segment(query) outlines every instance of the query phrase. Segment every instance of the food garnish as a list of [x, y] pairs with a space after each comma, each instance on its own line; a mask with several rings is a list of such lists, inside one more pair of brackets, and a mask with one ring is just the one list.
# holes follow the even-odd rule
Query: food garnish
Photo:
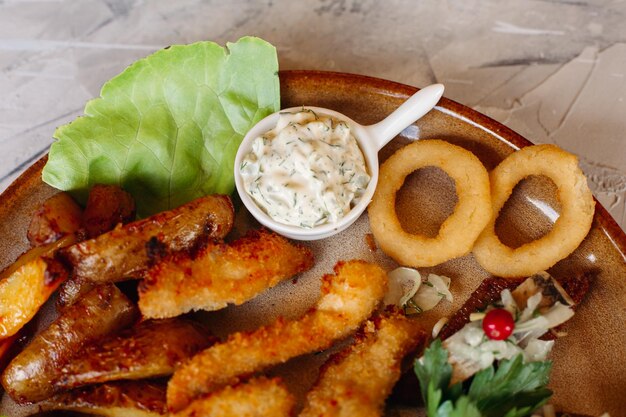
[[281, 112], [276, 127], [255, 139], [252, 145], [252, 150], [243, 160], [240, 169], [245, 190], [260, 208], [276, 221], [284, 224], [308, 228], [327, 223], [334, 223], [344, 216], [358, 203], [370, 180], [363, 154], [347, 123], [323, 114], [318, 114], [304, 107], [300, 112]]
[[552, 362], [524, 362], [521, 355], [500, 361], [497, 367], [491, 365], [476, 374], [468, 388], [460, 383], [450, 385], [453, 371], [448, 359], [448, 352], [437, 338], [425, 351], [423, 358], [416, 362], [414, 370], [419, 380], [422, 396], [428, 417], [519, 417], [528, 416], [531, 412], [544, 404], [551, 395], [551, 391], [545, 388]]
[[[370, 226], [380, 248], [400, 264], [405, 266], [420, 267], [433, 266], [454, 258], [465, 255], [470, 252], [475, 241], [491, 217], [492, 212], [488, 173], [483, 165], [475, 155], [465, 149], [441, 140], [420, 140], [400, 149], [381, 165], [379, 182], [368, 211]], [[455, 182], [458, 201], [453, 214], [447, 218], [441, 226], [438, 236], [433, 238], [406, 232], [402, 227], [395, 211], [396, 194], [403, 184], [406, 177], [414, 171], [427, 166], [433, 166], [443, 169]]]
[[361, 261], [339, 262], [335, 267], [335, 275], [327, 275], [322, 278], [322, 296], [311, 310], [298, 319], [291, 320], [279, 319], [273, 323], [248, 333], [232, 333], [225, 342], [217, 344], [198, 354], [178, 368], [168, 383], [167, 400], [170, 411], [179, 411], [188, 406], [192, 400], [199, 396], [238, 382], [240, 377], [262, 370], [270, 366], [282, 363], [291, 358], [307, 353], [320, 351], [329, 347], [336, 341], [353, 333], [363, 321], [367, 319], [383, 298], [387, 285], [387, 278], [385, 273], [379, 266]]
[[443, 299], [452, 302], [453, 298], [449, 288], [451, 282], [450, 278], [430, 273], [425, 280], [422, 280], [421, 275], [416, 269], [404, 267], [399, 267], [388, 273], [389, 284], [389, 288], [384, 300], [385, 305], [395, 305], [403, 309], [405, 313], [409, 315], [421, 313], [432, 309]]
[[[488, 307], [485, 312], [469, 316], [471, 321], [460, 330], [445, 340], [443, 345], [450, 353], [449, 361], [454, 366], [453, 383], [463, 380], [489, 365], [495, 360], [509, 359], [518, 354], [522, 354], [525, 360], [536, 361], [544, 360], [554, 344], [554, 340], [541, 340], [540, 337], [571, 318], [574, 313], [571, 307], [551, 297], [550, 293], [556, 282], [549, 275], [539, 286], [535, 286], [532, 295], [526, 298], [525, 283], [539, 282], [535, 277], [531, 277], [514, 290], [505, 289], [501, 293], [501, 299], [495, 304]], [[497, 329], [491, 328], [495, 320], [501, 320]]]
[[513, 332], [515, 325], [515, 321], [512, 314], [504, 308], [496, 308], [489, 311], [484, 317], [482, 321], [482, 327], [485, 334], [492, 340], [504, 340], [509, 338]]
[[148, 271], [139, 287], [139, 307], [144, 317], [153, 318], [162, 318], [178, 316], [193, 310], [218, 310], [230, 304], [238, 305], [253, 298], [262, 292], [295, 275], [310, 269], [313, 264], [313, 255], [310, 249], [304, 246], [293, 244], [281, 236], [266, 230], [248, 232], [245, 236], [229, 244], [214, 242], [208, 243], [199, 250], [191, 253], [185, 251], [179, 252], [159, 263]]
[[249, 381], [226, 387], [194, 401], [189, 406], [180, 412], [171, 414], [172, 417], [193, 417], [200, 416], [223, 417], [243, 416], [248, 417], [290, 417], [295, 406], [295, 399], [278, 378], [270, 379], [260, 376]]
[[[551, 267], [557, 262], [570, 254], [578, 247], [590, 230], [593, 219], [595, 203], [585, 177], [578, 165], [578, 158], [554, 145], [546, 144], [525, 147], [511, 154], [498, 165], [490, 174], [493, 205], [493, 216], [474, 245], [473, 253], [481, 266], [494, 275], [506, 277], [528, 276]], [[516, 184], [523, 179], [532, 175], [543, 175], [548, 177], [556, 184], [562, 211], [550, 231], [543, 237], [514, 249], [503, 244], [496, 235], [495, 224], [499, 213], [511, 194]]]
[[330, 358], [322, 368], [318, 381], [307, 395], [305, 406], [299, 417], [382, 416], [386, 399], [401, 374], [401, 363], [404, 357], [418, 348], [426, 339], [426, 334], [417, 322], [406, 317], [398, 310], [394, 309], [366, 322], [353, 344]]
[[201, 196], [213, 193], [229, 194], [234, 190], [233, 165], [237, 149], [246, 132], [264, 117], [280, 109], [280, 97], [276, 49], [259, 38], [245, 37], [234, 43], [230, 43], [224, 48], [212, 42], [199, 42], [189, 45], [173, 45], [136, 62], [119, 75], [104, 84], [100, 97], [87, 103], [83, 116], [57, 129], [53, 136], [58, 140], [51, 147], [48, 161], [43, 171], [43, 180], [53, 187], [72, 192], [81, 202], [85, 201], [90, 187], [96, 183], [120, 185], [136, 199], [138, 214], [142, 217], [181, 205]]
[[414, 296], [409, 300], [405, 306], [405, 310], [407, 314], [414, 313], [419, 313], [433, 309], [437, 305], [444, 299], [449, 302], [453, 302], [453, 296], [449, 289], [451, 282], [451, 278], [430, 273], [424, 281]]
[[[476, 290], [472, 293], [460, 309], [449, 318], [445, 326], [441, 330], [439, 337], [444, 340], [461, 330], [470, 320], [471, 316], [482, 314], [490, 306], [500, 302], [502, 291], [506, 289], [515, 290], [516, 302], [520, 306], [526, 303], [524, 300], [530, 297], [541, 288], [544, 293], [544, 300], [541, 304], [550, 305], [557, 301], [574, 308], [581, 302], [590, 290], [595, 276], [594, 272], [586, 272], [577, 274], [567, 275], [559, 278], [558, 282], [546, 273], [534, 274], [531, 281], [526, 278], [505, 278], [497, 277], [484, 279]], [[518, 297], [522, 294], [527, 294], [523, 297]], [[567, 293], [567, 298], [562, 294]], [[556, 333], [552, 329], [551, 334]]]
[[395, 305], [402, 308], [405, 308], [406, 303], [413, 297], [420, 287], [422, 282], [420, 273], [416, 269], [404, 267], [399, 267], [387, 273], [388, 281], [388, 290], [383, 301], [385, 305]]
[[[551, 364], [546, 358], [555, 341], [540, 339], [546, 332], [571, 318], [573, 314], [571, 306], [560, 303], [565, 298], [553, 295], [563, 289], [552, 278], [545, 274], [538, 277], [530, 277], [512, 292], [508, 289], [502, 290], [500, 302], [487, 308], [487, 312], [471, 315], [474, 320], [442, 342], [438, 339], [433, 342], [422, 358], [415, 363], [415, 372], [418, 377], [428, 417], [459, 416], [527, 416], [550, 398], [552, 392], [546, 388]], [[473, 378], [470, 383], [462, 383], [469, 378]]]

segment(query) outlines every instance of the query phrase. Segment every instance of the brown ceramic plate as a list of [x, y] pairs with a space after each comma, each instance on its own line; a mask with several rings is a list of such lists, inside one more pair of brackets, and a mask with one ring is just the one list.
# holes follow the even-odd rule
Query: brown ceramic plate
[[[553, 353], [554, 365], [551, 382], [554, 395], [552, 402], [558, 410], [596, 416], [608, 410], [613, 416], [623, 415], [626, 405], [626, 236], [602, 206], [598, 204], [591, 232], [575, 252], [549, 271], [556, 277], [591, 270], [598, 273], [592, 289], [567, 328], [567, 336], [557, 342]], [[377, 262], [389, 269], [396, 265], [379, 250], [372, 251], [365, 240], [370, 227], [364, 214], [354, 226], [337, 236], [310, 244], [316, 255], [316, 266], [296, 281], [288, 281], [245, 305], [203, 315], [219, 335], [238, 329], [250, 329], [269, 321], [278, 315], [294, 316], [306, 310], [318, 296], [320, 275], [331, 271], [335, 262], [341, 259], [360, 258]], [[416, 90], [412, 87], [378, 79], [348, 74], [306, 71], [286, 71], [281, 73], [282, 107], [310, 105], [335, 109], [364, 124], [380, 121]], [[474, 152], [490, 170], [508, 154], [531, 143], [494, 120], [450, 100], [443, 99], [437, 108], [405, 131], [381, 151], [381, 161], [402, 145], [414, 139], [441, 138]], [[502, 240], [510, 246], [516, 246], [545, 234], [551, 228], [550, 211], [560, 211], [553, 184], [545, 178], [531, 176], [518, 185], [498, 221], [497, 230]], [[409, 176], [398, 196], [397, 210], [406, 230], [435, 235], [441, 223], [452, 211], [456, 198], [451, 180], [439, 170], [426, 168]], [[55, 191], [40, 181], [45, 158], [36, 163], [0, 196], [0, 268], [10, 264], [27, 246], [25, 235], [28, 222], [38, 204]], [[451, 277], [455, 301], [423, 315], [421, 319], [428, 328], [440, 317], [456, 310], [483, 279], [489, 276], [470, 255], [423, 271], [434, 271]], [[275, 371], [291, 381], [294, 391], [303, 393], [316, 377], [319, 358], [306, 357], [297, 359]], [[237, 224], [239, 231], [250, 224], [247, 213], [239, 211]]]

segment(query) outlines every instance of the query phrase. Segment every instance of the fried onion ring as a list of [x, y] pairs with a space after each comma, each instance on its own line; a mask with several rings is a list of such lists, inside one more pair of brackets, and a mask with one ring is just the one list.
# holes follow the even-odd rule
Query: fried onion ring
[[[578, 166], [577, 157], [552, 144], [526, 147], [510, 155], [491, 172], [490, 177], [492, 191], [493, 213], [491, 220], [478, 239], [473, 249], [474, 255], [482, 267], [494, 275], [505, 277], [529, 276], [550, 267], [573, 252], [581, 243], [590, 230], [594, 214], [595, 202], [584, 175]], [[510, 196], [516, 184], [523, 179], [532, 175], [540, 175], [547, 176], [556, 184], [562, 211], [549, 233], [541, 238], [525, 244], [515, 249], [508, 247], [500, 241], [495, 232], [495, 224], [500, 211]]]
[[[441, 140], [425, 140], [412, 143], [399, 150], [381, 165], [378, 185], [372, 201], [368, 209], [371, 229], [381, 249], [400, 264], [415, 267], [429, 267], [466, 254], [470, 252], [475, 241], [490, 219], [492, 212], [488, 172], [478, 158], [470, 152], [460, 147]], [[409, 233], [402, 229], [395, 210], [396, 194], [409, 174], [416, 170], [428, 166], [434, 166], [443, 170], [454, 180], [458, 201], [454, 211], [444, 222], [435, 238]]]

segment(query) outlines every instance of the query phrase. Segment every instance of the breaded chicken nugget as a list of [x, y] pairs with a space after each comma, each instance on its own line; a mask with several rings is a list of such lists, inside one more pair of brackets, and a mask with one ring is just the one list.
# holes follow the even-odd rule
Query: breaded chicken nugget
[[210, 243], [196, 254], [184, 252], [173, 255], [149, 270], [139, 288], [139, 306], [144, 318], [164, 318], [177, 316], [193, 310], [216, 310], [226, 307], [229, 303], [241, 304], [284, 280], [309, 269], [313, 263], [313, 256], [309, 248], [291, 243], [286, 239], [268, 230], [250, 231], [246, 236], [230, 244], [218, 243]]
[[426, 334], [416, 322], [408, 318], [401, 311], [395, 310], [367, 322], [353, 344], [329, 359], [323, 368], [317, 383], [306, 397], [306, 404], [299, 417], [354, 417], [377, 417], [383, 414], [385, 401], [401, 374], [401, 362], [404, 357], [425, 342]]
[[171, 411], [178, 411], [184, 408], [195, 398], [201, 395], [238, 382], [240, 377], [286, 361], [291, 358], [308, 353], [323, 350], [331, 346], [333, 342], [349, 335], [367, 318], [378, 305], [387, 288], [387, 275], [379, 266], [362, 261], [338, 262], [335, 268], [335, 275], [325, 275], [322, 280], [322, 296], [311, 310], [299, 319], [291, 321], [280, 319], [273, 323], [248, 333], [239, 332], [232, 335], [223, 343], [217, 344], [195, 356], [182, 365], [174, 374], [168, 385], [167, 396], [168, 406]]
[[174, 417], [199, 417], [203, 416], [218, 417], [286, 417], [290, 416], [296, 400], [286, 389], [279, 379], [256, 378], [245, 383], [241, 383], [234, 386], [230, 386], [193, 401], [189, 406], [180, 412], [172, 415]]

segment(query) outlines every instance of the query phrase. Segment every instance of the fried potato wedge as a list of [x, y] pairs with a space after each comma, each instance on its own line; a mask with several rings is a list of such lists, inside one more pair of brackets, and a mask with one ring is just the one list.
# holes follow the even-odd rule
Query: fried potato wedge
[[82, 225], [85, 230], [87, 238], [93, 238], [111, 230], [118, 224], [125, 224], [134, 220], [136, 211], [135, 202], [131, 195], [118, 186], [111, 185], [95, 184], [90, 191], [83, 215], [82, 220]]
[[193, 320], [182, 318], [145, 321], [116, 335], [114, 335], [87, 347], [63, 367], [60, 378], [54, 383], [60, 388], [70, 389], [85, 385], [118, 380], [145, 379], [171, 375], [179, 363], [215, 343], [217, 339], [209, 335], [208, 331]]
[[57, 295], [57, 309], [62, 310], [73, 304], [82, 296], [97, 286], [98, 284], [88, 280], [70, 276], [69, 279], [62, 283], [59, 287]]
[[74, 234], [80, 229], [82, 216], [82, 210], [78, 204], [74, 201], [70, 195], [64, 192], [60, 192], [47, 199], [35, 213], [28, 228], [27, 237], [31, 245], [35, 247], [49, 244], [58, 240], [65, 236]]
[[200, 198], [178, 208], [157, 214], [148, 218], [119, 227], [96, 238], [81, 242], [62, 250], [61, 255], [73, 266], [73, 272], [76, 277], [97, 282], [115, 282], [133, 278], [139, 278], [148, 267], [169, 253], [182, 250], [189, 250], [197, 244], [199, 240], [221, 239], [231, 230], [234, 218], [234, 212], [231, 200], [228, 196], [215, 195]]
[[9, 358], [15, 343], [19, 336], [16, 334], [0, 341], [0, 371], [4, 369], [4, 368], [10, 360]]
[[54, 411], [59, 410], [83, 413], [90, 415], [112, 417], [154, 417], [166, 415], [165, 392], [165, 383], [150, 381], [121, 381], [119, 382], [85, 387], [59, 394], [39, 404], [41, 411]]
[[68, 277], [68, 271], [55, 259], [50, 258], [58, 248], [69, 245], [75, 241], [75, 235], [71, 234], [59, 240], [50, 244], [33, 248], [18, 258], [16, 262], [0, 273], [0, 340], [15, 335], [25, 324], [29, 322], [58, 287]]
[[289, 321], [281, 319], [251, 332], [240, 332], [232, 334], [225, 342], [216, 344], [193, 357], [178, 368], [168, 383], [167, 400], [170, 411], [179, 411], [188, 406], [191, 401], [201, 395], [238, 382], [240, 376], [247, 375], [284, 362], [293, 357], [326, 349], [336, 341], [352, 334], [379, 304], [386, 291], [387, 285], [386, 272], [376, 265], [360, 261], [338, 262], [335, 268], [335, 275], [327, 275], [322, 278], [322, 296], [314, 307], [301, 318]]
[[[116, 185], [108, 185], [96, 184], [91, 188], [81, 223], [81, 237], [86, 238], [94, 238], [113, 229], [116, 225], [130, 223], [135, 217], [135, 203], [131, 195]], [[74, 303], [79, 297], [93, 289], [97, 284], [84, 278], [71, 277], [60, 285], [58, 293], [57, 308], [62, 309]]]
[[202, 416], [219, 417], [230, 417], [234, 416], [243, 417], [290, 417], [295, 403], [295, 399], [278, 379], [269, 379], [261, 377], [248, 382], [230, 386], [201, 398], [197, 399], [181, 412], [172, 415], [172, 417], [198, 417]]
[[179, 253], [163, 261], [147, 272], [146, 277], [139, 287], [139, 306], [144, 317], [153, 318], [173, 317], [194, 310], [215, 310], [223, 308], [230, 304], [241, 304], [283, 280], [309, 269], [313, 264], [313, 256], [309, 248], [290, 243], [286, 238], [265, 230], [251, 232], [231, 244], [217, 243], [210, 243], [196, 254]]
[[60, 375], [62, 367], [84, 346], [132, 324], [138, 316], [136, 306], [113, 285], [104, 285], [95, 288], [66, 310], [46, 329], [34, 338], [28, 346], [10, 362], [1, 377], [1, 383], [8, 394], [18, 403], [39, 401], [51, 397], [58, 389], [52, 384]]
[[401, 374], [401, 363], [404, 357], [426, 342], [427, 335], [416, 321], [408, 318], [400, 311], [395, 310], [367, 322], [353, 344], [329, 359], [322, 369], [317, 383], [307, 395], [305, 406], [299, 417], [316, 417], [320, 416], [335, 417], [349, 416], [378, 417], [383, 415], [385, 401]]

